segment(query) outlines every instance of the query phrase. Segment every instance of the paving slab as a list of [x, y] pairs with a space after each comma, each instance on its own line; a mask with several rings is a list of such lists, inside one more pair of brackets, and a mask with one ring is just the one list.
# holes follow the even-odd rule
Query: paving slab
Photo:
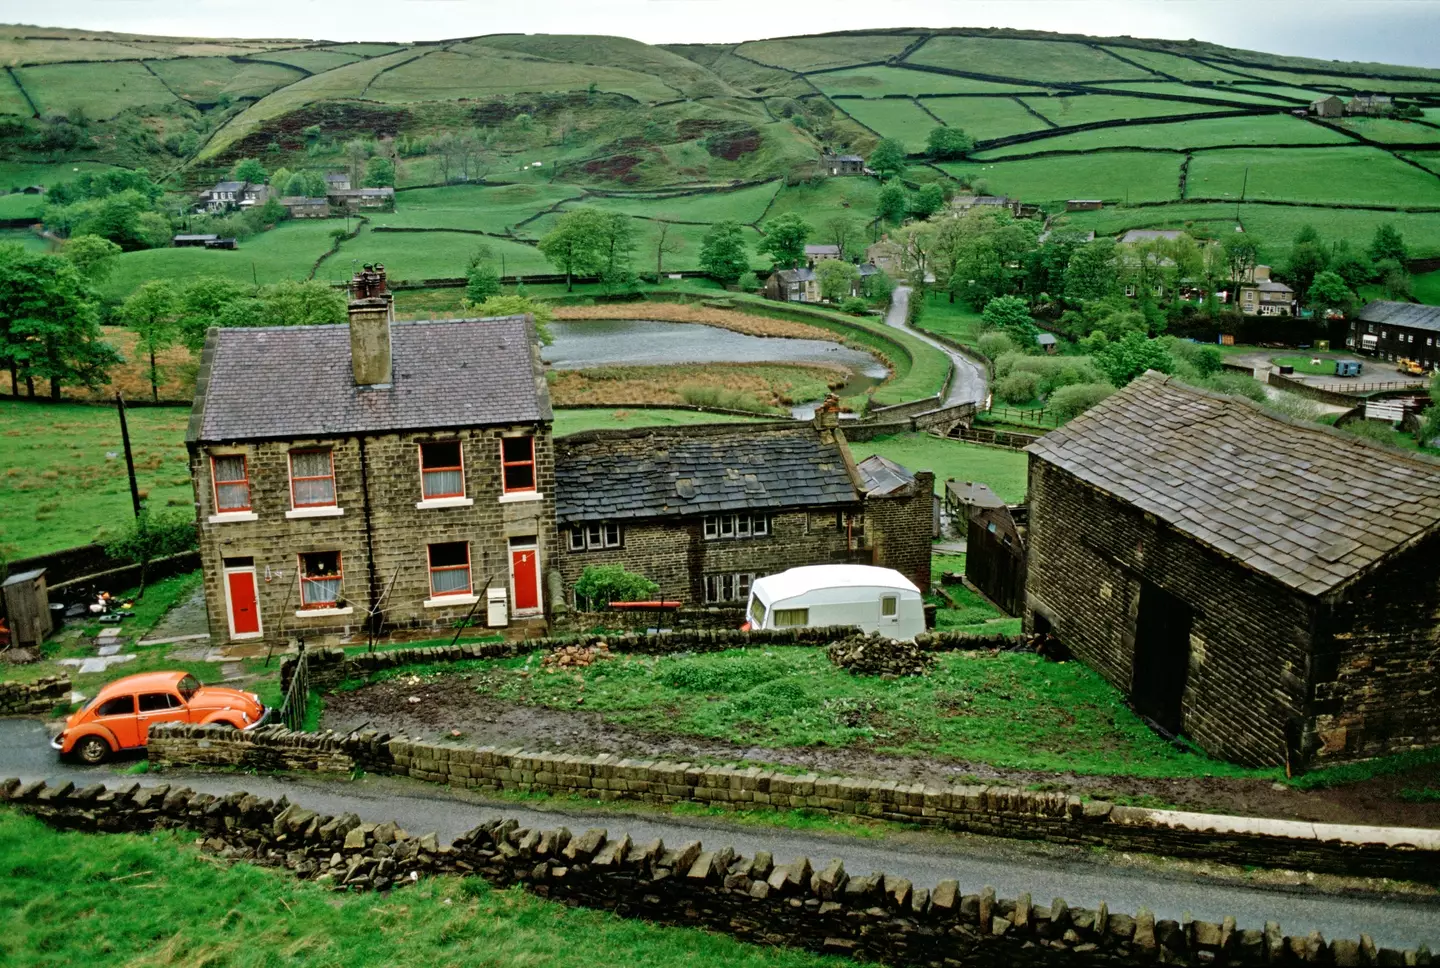
[[131, 661], [136, 658], [136, 654], [125, 654], [79, 659], [60, 659], [58, 664], [78, 667], [78, 674], [105, 673], [110, 666]]

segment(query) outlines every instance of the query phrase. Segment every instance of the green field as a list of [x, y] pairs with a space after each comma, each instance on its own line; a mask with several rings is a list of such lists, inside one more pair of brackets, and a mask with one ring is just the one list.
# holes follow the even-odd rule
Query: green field
[[1098, 198], [1113, 202], [1118, 201], [1140, 202], [1173, 200], [1178, 197], [1181, 156], [1171, 153], [1143, 152], [1096, 152], [1082, 155], [994, 162], [963, 162], [943, 163], [940, 167], [951, 175], [983, 180], [988, 192], [1021, 198], [1027, 202], [1052, 206], [1074, 198]]
[[123, 253], [114, 260], [115, 271], [102, 288], [102, 293], [111, 298], [122, 298], [147, 280], [162, 279], [182, 283], [201, 276], [219, 276], [246, 283], [257, 282], [262, 285], [283, 280], [302, 280], [308, 278], [313, 264], [331, 245], [330, 232], [345, 225], [342, 219], [287, 222], [274, 229], [243, 240], [236, 251], [210, 250], [191, 248], [163, 248]]
[[949, 36], [937, 36], [908, 57], [909, 62], [964, 69], [969, 72], [1022, 79], [1028, 82], [1071, 82], [1155, 77], [1153, 73], [1126, 63], [1097, 49], [1071, 42]]
[[[118, 419], [114, 408], [71, 404], [0, 401], [0, 504], [0, 551], [15, 558], [86, 544], [105, 531], [123, 528], [132, 512]], [[183, 437], [190, 413], [184, 408], [136, 408], [129, 410], [129, 423], [140, 489], [152, 508], [190, 507], [193, 497]]]
[[0, 812], [0, 927], [5, 928], [0, 950], [7, 962], [37, 968], [70, 968], [102, 951], [113, 964], [246, 968], [283, 964], [297, 968], [389, 968], [400, 963], [420, 966], [474, 964], [576, 968], [623, 963], [640, 968], [686, 965], [690, 968], [727, 968], [741, 964], [765, 968], [833, 968], [842, 961], [797, 950], [747, 945], [710, 931], [665, 927], [536, 898], [519, 887], [498, 890], [479, 878], [437, 877], [386, 893], [341, 893], [279, 870], [217, 861], [197, 849], [193, 832], [166, 831], [134, 835], [62, 833], [9, 809]]
[[529, 92], [585, 91], [593, 83], [598, 90], [628, 95], [642, 101], [667, 100], [681, 95], [680, 91], [652, 75], [616, 67], [583, 65], [539, 60], [524, 55], [487, 47], [477, 42], [457, 44], [446, 49], [433, 51], [375, 78], [366, 91], [366, 97], [385, 102], [398, 103], [432, 100], [447, 100]]
[[12, 161], [0, 161], [0, 189], [13, 190], [36, 184], [48, 187], [69, 182], [83, 175], [111, 170], [115, 166], [89, 161], [67, 161], [55, 163]]
[[908, 152], [918, 152], [924, 149], [929, 132], [941, 125], [912, 100], [891, 98], [879, 100], [846, 99], [836, 102], [838, 106], [857, 121], [885, 137], [900, 140]]
[[937, 293], [927, 299], [923, 316], [919, 324], [922, 330], [944, 336], [968, 345], [975, 345], [982, 331], [981, 315], [968, 309], [963, 302], [950, 302], [944, 294]]
[[882, 98], [888, 95], [902, 95], [907, 96], [965, 94], [1004, 95], [1029, 92], [1042, 93], [1041, 86], [1024, 83], [1001, 83], [894, 67], [872, 66], [810, 76], [809, 81], [827, 95], [856, 95], [868, 98]]
[[1195, 153], [1190, 164], [1187, 183], [1187, 198], [1239, 198], [1243, 184], [1246, 199], [1267, 199], [1336, 204], [1368, 204], [1402, 206], [1440, 206], [1440, 179], [1405, 163], [1377, 148], [1231, 150]]
[[921, 434], [901, 434], [850, 444], [857, 461], [877, 453], [914, 471], [929, 470], [935, 472], [937, 493], [942, 493], [946, 479], [977, 481], [988, 484], [1000, 498], [1010, 503], [1024, 502], [1027, 489], [1027, 458], [1024, 453], [988, 447]]
[[1111, 120], [1123, 120], [1203, 113], [1216, 113], [1228, 110], [1224, 107], [1154, 99], [1103, 95], [1079, 95], [1044, 98], [1024, 98], [1025, 103], [1057, 125], [1064, 127]]
[[344, 281], [352, 275], [354, 266], [366, 263], [380, 262], [385, 265], [390, 279], [396, 281], [459, 277], [464, 275], [469, 260], [479, 245], [488, 245], [498, 256], [504, 253], [506, 274], [547, 273], [554, 270], [535, 247], [505, 240], [452, 231], [432, 231], [413, 233], [376, 233], [366, 226], [356, 238], [343, 243], [339, 252], [322, 263], [316, 278], [332, 281]]
[[1322, 145], [1354, 143], [1336, 131], [1287, 115], [1268, 116], [1226, 117], [1178, 122], [1129, 125], [1064, 134], [983, 152], [974, 157], [981, 160], [993, 160], [1045, 151], [1092, 151], [1118, 147], [1170, 150], [1185, 150], [1230, 145], [1304, 144]]
[[1013, 98], [954, 97], [950, 98], [925, 98], [922, 103], [925, 108], [943, 120], [947, 126], [962, 129], [975, 140], [985, 140], [1042, 129], [1048, 126]]
[[[1440, 92], [1440, 79], [1406, 81], [1402, 80], [1380, 80], [1349, 75], [1296, 71], [1273, 70], [1257, 68], [1244, 68], [1246, 74], [1304, 88], [1314, 86], [1343, 88], [1348, 91], [1370, 93], [1377, 92]], [[1408, 68], [1387, 67], [1383, 69], [1384, 73], [1400, 73]]]
[[0, 244], [18, 244], [28, 251], [39, 252], [47, 252], [52, 251], [53, 243], [38, 236], [33, 232], [27, 229], [0, 229]]
[[1433, 305], [1440, 305], [1440, 269], [1426, 273], [1413, 276], [1413, 293], [1416, 299], [1422, 303]]
[[646, 218], [688, 222], [711, 223], [729, 219], [748, 225], [759, 220], [780, 188], [779, 183], [767, 183], [736, 190], [694, 195], [665, 197], [632, 195], [592, 196], [572, 205], [584, 205]]
[[360, 55], [342, 51], [318, 49], [268, 51], [263, 56], [264, 60], [278, 62], [296, 67], [311, 74], [317, 74], [353, 63], [361, 59]]
[[553, 185], [525, 184], [486, 186], [472, 184], [405, 190], [396, 194], [396, 211], [376, 213], [370, 217], [374, 226], [433, 228], [457, 228], [502, 233], [510, 230], [518, 223], [565, 199], [582, 195], [584, 188], [565, 184]]
[[1267, 107], [1274, 109], [1285, 109], [1293, 105], [1281, 105], [1276, 99], [1233, 85], [1218, 86], [1194, 85], [1161, 81], [1117, 82], [1103, 84], [1103, 93], [1119, 95], [1125, 95], [1141, 92], [1181, 98], [1201, 98], [1231, 102], [1241, 106]]
[[121, 62], [102, 64], [62, 64], [17, 68], [14, 72], [43, 115], [66, 115], [75, 110], [83, 111], [90, 118], [100, 120], [111, 118], [129, 108], [175, 102], [175, 95], [139, 62]]
[[507, 51], [580, 65], [598, 65], [642, 72], [657, 77], [689, 97], [734, 95], [738, 92], [696, 63], [663, 48], [616, 36], [535, 34], [506, 34], [485, 37], [475, 42], [487, 48]]
[[1325, 92], [1304, 88], [1279, 85], [1242, 83], [1235, 86], [1235, 90], [1250, 91], [1263, 96], [1271, 96], [1280, 99], [1287, 99], [1307, 104], [1324, 97]]
[[1350, 118], [1342, 122], [1343, 127], [1371, 141], [1390, 144], [1401, 144], [1434, 145], [1436, 149], [1440, 149], [1440, 129], [1427, 125], [1408, 121], [1385, 118]]
[[0, 114], [11, 115], [29, 116], [33, 110], [9, 71], [0, 73]]
[[222, 93], [235, 98], [262, 97], [305, 76], [301, 70], [267, 63], [237, 63], [224, 57], [207, 58], [182, 58], [147, 62], [147, 66], [181, 97], [202, 102], [214, 102]]
[[1185, 81], [1232, 81], [1236, 79], [1236, 74], [1190, 58], [1161, 51], [1155, 51], [1115, 45], [1106, 48], [1127, 59], [1137, 62], [1154, 71]]
[[44, 209], [44, 196], [37, 194], [12, 193], [7, 195], [0, 195], [0, 219], [9, 219], [26, 218], [38, 221]]
[[1398, 154], [1415, 162], [1440, 176], [1440, 152], [1399, 152]]
[[757, 41], [741, 44], [736, 50], [737, 54], [763, 64], [797, 72], [831, 69], [861, 63], [884, 60], [899, 53], [915, 40], [915, 36], [899, 35], [860, 35], [856, 36], [814, 37]]

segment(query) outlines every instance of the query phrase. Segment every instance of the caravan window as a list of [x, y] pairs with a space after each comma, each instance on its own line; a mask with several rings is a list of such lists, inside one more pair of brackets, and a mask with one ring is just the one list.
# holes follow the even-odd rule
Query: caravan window
[[805, 627], [808, 623], [808, 608], [794, 608], [790, 609], [777, 609], [774, 613], [774, 624], [776, 628]]
[[898, 596], [883, 596], [881, 599], [881, 617], [895, 617], [898, 613]]
[[751, 603], [749, 616], [751, 621], [752, 627], [756, 629], [763, 628], [766, 616], [766, 607], [760, 599], [754, 598]]

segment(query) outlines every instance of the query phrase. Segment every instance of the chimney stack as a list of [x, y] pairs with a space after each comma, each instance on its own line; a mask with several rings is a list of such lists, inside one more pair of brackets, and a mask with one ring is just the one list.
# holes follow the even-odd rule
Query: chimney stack
[[393, 295], [388, 291], [384, 265], [366, 265], [353, 277], [348, 308], [353, 377], [357, 387], [388, 387], [392, 382], [391, 326], [393, 322]]

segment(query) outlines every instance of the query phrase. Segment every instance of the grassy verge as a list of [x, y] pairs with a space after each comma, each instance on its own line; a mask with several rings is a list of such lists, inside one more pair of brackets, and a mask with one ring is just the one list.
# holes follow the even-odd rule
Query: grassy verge
[[851, 448], [857, 462], [877, 453], [914, 471], [931, 469], [935, 474], [936, 493], [942, 493], [946, 479], [982, 482], [990, 486], [1000, 498], [1011, 503], [1018, 503], [1024, 500], [1027, 488], [1027, 456], [1023, 453], [945, 439], [929, 435], [912, 433], [877, 437], [871, 441], [852, 443]]
[[585, 708], [616, 724], [638, 729], [704, 736], [738, 744], [774, 747], [835, 747], [990, 764], [996, 767], [1158, 777], [1219, 776], [1277, 776], [1277, 771], [1249, 770], [1179, 749], [1156, 736], [1124, 705], [1121, 695], [1081, 663], [1052, 664], [1029, 654], [947, 653], [938, 656], [935, 670], [926, 677], [891, 681], [851, 676], [833, 666], [819, 647], [771, 650], [742, 649], [710, 654], [651, 657], [625, 655], [578, 670], [542, 671], [537, 653], [511, 659], [410, 666], [378, 672], [370, 682], [402, 676], [464, 674], [483, 695], [514, 703], [560, 709]]
[[[1290, 785], [1300, 789], [1326, 789], [1365, 782], [1380, 777], [1406, 773], [1419, 768], [1440, 765], [1440, 748], [1395, 754], [1364, 761], [1320, 768], [1287, 781]], [[1432, 791], [1436, 799], [1440, 799], [1440, 791]], [[1424, 799], [1423, 791], [1416, 791], [1422, 794], [1414, 799]]]
[[840, 964], [837, 960], [781, 949], [756, 948], [704, 931], [661, 927], [534, 898], [517, 888], [497, 890], [479, 878], [436, 877], [388, 894], [340, 895], [282, 873], [245, 864], [228, 865], [196, 851], [192, 836], [177, 832], [100, 836], [52, 831], [35, 819], [0, 811], [0, 949], [6, 963], [44, 968], [66, 968], [102, 956], [115, 965], [190, 966], [366, 966], [466, 964], [540, 965], [573, 968], [622, 963], [638, 966], [686, 965], [702, 968], [747, 964], [794, 968]]

